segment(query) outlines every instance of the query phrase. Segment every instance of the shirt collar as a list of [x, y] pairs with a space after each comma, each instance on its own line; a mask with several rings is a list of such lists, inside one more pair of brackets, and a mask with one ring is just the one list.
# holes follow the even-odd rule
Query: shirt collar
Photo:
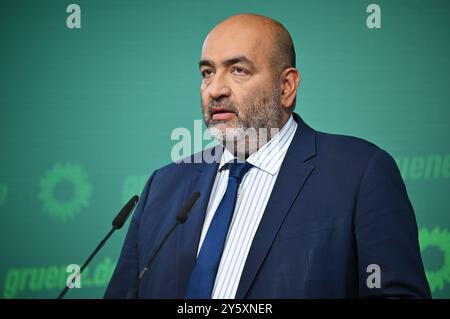
[[[292, 114], [288, 120], [278, 133], [273, 136], [272, 139], [265, 144], [257, 151], [249, 156], [246, 161], [256, 167], [274, 176], [279, 170], [286, 154], [288, 148], [298, 126], [297, 122], [294, 120]], [[226, 149], [224, 149], [219, 166], [219, 172], [229, 162], [236, 158], [234, 155]]]

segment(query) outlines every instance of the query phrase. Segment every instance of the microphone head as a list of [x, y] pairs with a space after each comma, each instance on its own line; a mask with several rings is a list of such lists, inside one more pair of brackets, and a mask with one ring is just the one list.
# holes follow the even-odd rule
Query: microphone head
[[185, 205], [180, 212], [176, 217], [176, 220], [180, 223], [182, 224], [186, 222], [188, 215], [193, 206], [199, 197], [200, 196], [200, 192], [196, 191], [197, 192], [194, 192], [190, 199], [187, 201]]
[[114, 219], [112, 223], [112, 225], [115, 229], [119, 229], [122, 228], [128, 217], [133, 209], [137, 203], [139, 199], [138, 195], [134, 195], [124, 206], [118, 214]]

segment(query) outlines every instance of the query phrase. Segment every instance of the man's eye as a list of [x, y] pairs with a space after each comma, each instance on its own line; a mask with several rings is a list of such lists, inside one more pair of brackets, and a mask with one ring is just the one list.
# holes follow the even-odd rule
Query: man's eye
[[201, 71], [201, 74], [203, 78], [206, 78], [212, 75], [213, 72], [210, 70], [209, 69]]
[[247, 75], [248, 73], [249, 72], [245, 69], [240, 67], [236, 67], [234, 68], [233, 68], [232, 72], [237, 75]]

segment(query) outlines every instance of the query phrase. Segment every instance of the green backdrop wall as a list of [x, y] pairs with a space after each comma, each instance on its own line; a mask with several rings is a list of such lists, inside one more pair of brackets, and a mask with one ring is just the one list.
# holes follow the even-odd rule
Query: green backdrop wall
[[[297, 62], [302, 78], [296, 111], [314, 128], [323, 131], [359, 136], [377, 144], [396, 157], [415, 209], [420, 231], [421, 250], [434, 297], [450, 298], [450, 133], [449, 88], [450, 60], [450, 2], [446, 0], [404, 0], [375, 1], [381, 7], [381, 29], [369, 29], [366, 24], [368, 1], [287, 0], [231, 1], [136, 1], [73, 1], [81, 7], [81, 28], [69, 29], [66, 24], [68, 1], [0, 1], [0, 202], [1, 225], [0, 238], [0, 298], [54, 298], [65, 284], [67, 264], [80, 264], [109, 229], [111, 220], [130, 195], [140, 193], [146, 180], [153, 170], [170, 162], [172, 147], [178, 142], [171, 139], [171, 133], [177, 126], [193, 130], [195, 120], [201, 120], [199, 87], [201, 79], [197, 66], [204, 37], [217, 22], [233, 14], [247, 12], [268, 15], [282, 22], [292, 34], [297, 49]], [[69, 291], [67, 297], [101, 298], [116, 263], [126, 231], [120, 231], [107, 244], [82, 278], [82, 288]]]

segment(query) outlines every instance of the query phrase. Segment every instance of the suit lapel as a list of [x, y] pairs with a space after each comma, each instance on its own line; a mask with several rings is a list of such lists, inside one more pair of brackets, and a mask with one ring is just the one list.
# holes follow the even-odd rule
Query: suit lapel
[[210, 164], [204, 163], [196, 164], [196, 171], [194, 176], [185, 193], [184, 203], [196, 191], [200, 191], [200, 196], [196, 203], [193, 207], [185, 224], [179, 226], [178, 233], [176, 256], [177, 263], [176, 266], [177, 298], [184, 298], [188, 281], [196, 260], [198, 248], [207, 207], [222, 153], [221, 147], [217, 146], [213, 150], [214, 163]]
[[304, 162], [308, 159], [315, 155], [315, 132], [303, 122], [299, 116], [294, 113], [294, 119], [298, 122], [298, 127], [284, 160], [282, 165], [260, 224], [253, 240], [243, 271], [236, 295], [236, 298], [241, 299], [245, 297], [260, 267], [272, 244], [282, 223], [284, 220], [292, 204], [298, 195], [314, 168], [313, 166]]

